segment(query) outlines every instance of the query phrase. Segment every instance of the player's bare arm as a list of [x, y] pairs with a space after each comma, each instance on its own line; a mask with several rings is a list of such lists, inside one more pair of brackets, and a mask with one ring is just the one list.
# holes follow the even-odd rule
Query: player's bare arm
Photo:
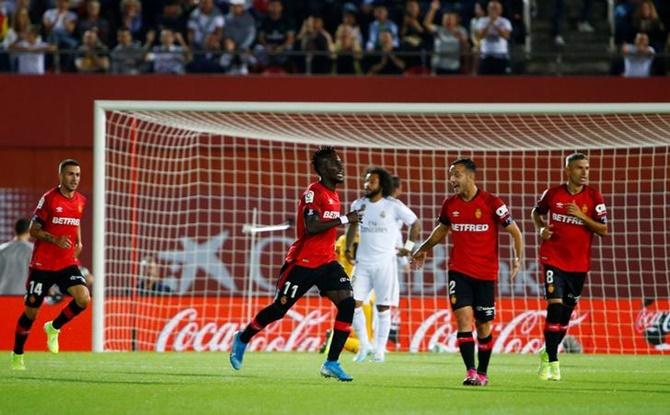
[[350, 222], [346, 232], [345, 254], [346, 260], [351, 264], [355, 264], [355, 259], [353, 253], [353, 247], [358, 230], [359, 227], [358, 222]]
[[546, 224], [542, 215], [537, 212], [536, 208], [533, 209], [531, 213], [534, 225], [536, 230], [539, 234], [542, 240], [550, 239], [553, 233], [553, 224]]
[[415, 251], [411, 258], [412, 263], [414, 268], [417, 269], [422, 267], [428, 252], [430, 250], [437, 244], [444, 240], [444, 238], [448, 235], [450, 228], [440, 222], [433, 230], [430, 235], [428, 239], [421, 244], [419, 248]]
[[412, 254], [413, 242], [418, 240], [421, 230], [421, 224], [419, 220], [416, 220], [409, 228], [406, 243], [404, 247], [398, 249], [397, 256], [408, 256]]
[[522, 235], [520, 230], [516, 223], [514, 222], [503, 229], [513, 237], [514, 256], [512, 260], [512, 265], [510, 275], [510, 280], [514, 279], [520, 270], [522, 261], [523, 244]]
[[52, 243], [64, 249], [70, 248], [72, 245], [72, 243], [68, 237], [63, 235], [59, 236], [55, 236], [52, 234], [42, 229], [42, 225], [38, 222], [32, 220], [30, 228], [30, 235], [34, 238], [46, 242]]
[[590, 217], [585, 214], [574, 201], [567, 204], [567, 213], [578, 218], [583, 221], [584, 225], [590, 230], [600, 236], [607, 236], [608, 232], [608, 227], [606, 223], [601, 223], [594, 220]]

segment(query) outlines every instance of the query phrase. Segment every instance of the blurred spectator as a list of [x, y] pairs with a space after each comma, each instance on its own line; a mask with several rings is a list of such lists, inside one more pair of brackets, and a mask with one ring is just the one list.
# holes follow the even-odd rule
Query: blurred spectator
[[156, 73], [171, 74], [181, 74], [185, 73], [185, 65], [190, 59], [190, 50], [180, 33], [175, 33], [169, 29], [163, 29], [160, 34], [160, 45], [154, 46], [151, 53], [147, 55], [147, 60], [153, 63], [153, 71]]
[[314, 74], [327, 74], [332, 72], [332, 55], [334, 52], [334, 44], [331, 35], [324, 29], [322, 17], [315, 15], [306, 18], [296, 39], [299, 41], [301, 50], [306, 53], [304, 66], [306, 72]]
[[398, 75], [403, 74], [405, 67], [405, 62], [394, 54], [393, 39], [393, 35], [390, 31], [384, 30], [379, 35], [379, 40], [381, 44], [381, 56], [377, 58], [377, 62], [372, 65], [368, 72], [369, 75], [381, 74], [386, 75]]
[[154, 257], [148, 256], [141, 261], [141, 273], [137, 283], [137, 290], [140, 295], [163, 294], [167, 294], [172, 292], [172, 288], [163, 282], [160, 273], [159, 265]]
[[[554, 9], [552, 19], [552, 32], [554, 37], [554, 41], [557, 46], [563, 46], [565, 42], [562, 36], [565, 17], [565, 0], [554, 0]], [[594, 32], [595, 30], [590, 23], [593, 0], [582, 0], [583, 2], [577, 29], [581, 32], [588, 33]]]
[[189, 72], [202, 73], [217, 73], [222, 72], [222, 68], [220, 64], [221, 54], [222, 54], [220, 38], [216, 34], [212, 33], [207, 35], [204, 50], [195, 53], [192, 61], [188, 65]]
[[346, 3], [343, 8], [342, 20], [340, 24], [336, 30], [335, 37], [337, 38], [340, 31], [345, 29], [350, 31], [351, 35], [355, 37], [355, 41], [362, 47], [363, 43], [363, 39], [356, 15], [356, 6], [351, 3]]
[[43, 15], [42, 21], [45, 33], [49, 42], [57, 45], [61, 49], [71, 50], [77, 47], [78, 42], [75, 36], [75, 31], [77, 20], [77, 15], [69, 10], [69, 0], [56, 0], [56, 7], [48, 10]]
[[189, 44], [195, 50], [203, 48], [205, 39], [208, 34], [214, 34], [220, 37], [223, 32], [224, 22], [224, 18], [219, 9], [214, 4], [213, 0], [202, 0], [198, 3], [198, 7], [191, 12], [187, 25], [188, 31], [188, 38]]
[[397, 48], [399, 46], [398, 31], [398, 27], [393, 21], [388, 19], [388, 9], [383, 5], [376, 5], [374, 8], [374, 12], [375, 20], [370, 24], [369, 29], [368, 40], [366, 44], [366, 51], [381, 50], [381, 46], [380, 33], [383, 31], [389, 32], [392, 37], [392, 44], [393, 48]]
[[487, 8], [488, 12], [488, 16], [479, 20], [475, 28], [477, 37], [480, 39], [480, 53], [479, 74], [484, 75], [499, 75], [506, 74], [509, 69], [509, 51], [508, 40], [510, 36], [512, 27], [509, 20], [501, 16], [502, 12], [502, 6], [500, 2], [496, 0], [492, 0], [488, 4]]
[[126, 28], [122, 28], [117, 31], [117, 44], [110, 54], [111, 60], [111, 73], [129, 75], [135, 75], [145, 72], [145, 59], [148, 52], [154, 39], [154, 31], [147, 33], [146, 43], [143, 47], [139, 41], [134, 40], [130, 31]]
[[335, 72], [338, 74], [355, 74], [357, 75], [362, 73], [360, 61], [362, 53], [362, 47], [354, 29], [350, 26], [345, 26], [341, 25], [338, 29], [335, 44], [336, 59], [335, 66]]
[[20, 219], [15, 224], [14, 230], [15, 236], [13, 239], [0, 245], [0, 295], [21, 295], [25, 294], [25, 286], [29, 270], [29, 263], [31, 259], [33, 248], [33, 244], [29, 242], [30, 235], [29, 234], [30, 221], [26, 219]]
[[28, 8], [22, 7], [15, 12], [13, 21], [11, 26], [8, 27], [0, 44], [0, 71], [5, 70], [13, 70], [16, 66], [16, 59], [12, 57], [4, 51], [8, 51], [11, 45], [27, 37], [27, 33], [31, 25]]
[[461, 72], [461, 64], [463, 56], [469, 48], [467, 31], [460, 25], [459, 16], [455, 11], [451, 10], [443, 14], [442, 19], [442, 23], [439, 27], [433, 24], [435, 12], [439, 9], [440, 5], [439, 0], [434, 0], [424, 20], [424, 24], [427, 31], [433, 34], [434, 38], [434, 45], [431, 65], [433, 73], [440, 75], [443, 74], [457, 74]]
[[21, 74], [26, 74], [41, 75], [45, 73], [45, 52], [51, 52], [56, 51], [56, 46], [48, 44], [41, 39], [39, 27], [35, 25], [31, 25], [25, 38], [14, 43], [10, 48], [10, 51], [21, 52], [17, 54], [17, 72]]
[[231, 38], [235, 43], [239, 51], [249, 52], [256, 38], [256, 31], [255, 20], [245, 8], [245, 0], [230, 0], [230, 11], [225, 17], [225, 21], [224, 34], [226, 38]]
[[481, 20], [486, 17], [486, 13], [480, 2], [475, 2], [473, 12], [474, 16], [470, 19], [469, 26], [470, 40], [472, 47], [471, 52], [471, 59], [472, 73], [477, 75], [479, 68], [479, 62], [481, 46], [481, 41], [477, 34], [476, 28], [480, 23]]
[[278, 66], [286, 70], [288, 65], [289, 59], [285, 52], [292, 50], [295, 39], [295, 30], [292, 21], [283, 15], [283, 7], [280, 0], [270, 0], [268, 4], [268, 13], [261, 23], [258, 35], [258, 44], [256, 50], [261, 64], [265, 66]]
[[108, 48], [99, 40], [96, 29], [92, 29], [85, 32], [82, 38], [82, 43], [78, 50], [77, 57], [75, 60], [75, 65], [79, 73], [103, 73], [108, 71], [109, 67]]
[[121, 17], [120, 26], [128, 28], [135, 39], [143, 39], [144, 37], [142, 21], [142, 6], [139, 0], [122, 0], [120, 4]]
[[420, 6], [418, 0], [408, 0], [406, 6], [400, 33], [400, 51], [407, 53], [403, 58], [408, 68], [414, 67], [422, 65], [422, 58], [421, 53], [424, 49], [424, 41], [425, 31], [420, 20]]
[[220, 65], [224, 73], [228, 75], [247, 75], [249, 72], [249, 66], [255, 65], [255, 59], [252, 54], [240, 52], [235, 43], [231, 38], [224, 38], [224, 49], [220, 61]]
[[87, 13], [85, 19], [79, 20], [77, 28], [77, 31], [81, 37], [88, 30], [96, 30], [99, 40], [107, 45], [110, 41], [110, 24], [106, 19], [100, 16], [100, 10], [101, 6], [99, 0], [90, 0], [86, 6]]
[[652, 64], [654, 59], [655, 51], [653, 47], [649, 46], [649, 38], [647, 34], [643, 33], [637, 33], [634, 44], [624, 44], [622, 47], [622, 52], [624, 56], [624, 77], [647, 77], [651, 75]]
[[654, 48], [663, 51], [667, 39], [666, 30], [663, 23], [660, 19], [656, 8], [654, 4], [651, 0], [643, 0], [638, 6], [634, 13], [632, 23], [632, 31], [631, 35], [627, 36], [627, 41], [637, 43], [637, 38], [640, 33], [645, 33], [648, 37], [648, 43]]
[[166, 28], [178, 33], [186, 34], [186, 15], [183, 10], [182, 5], [180, 0], [167, 0], [164, 4], [159, 15], [157, 17], [155, 21], [155, 29], [159, 31]]

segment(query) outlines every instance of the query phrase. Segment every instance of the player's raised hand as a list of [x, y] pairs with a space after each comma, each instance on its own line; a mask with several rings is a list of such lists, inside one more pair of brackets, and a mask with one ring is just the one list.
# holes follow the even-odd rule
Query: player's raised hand
[[61, 248], [66, 249], [71, 247], [72, 243], [68, 236], [62, 235], [60, 236], [55, 236], [53, 242], [53, 243]]
[[540, 229], [540, 235], [543, 240], [547, 240], [550, 239], [553, 234], [553, 224], [550, 224]]
[[346, 215], [348, 219], [349, 223], [360, 223], [363, 217], [363, 213], [365, 209], [365, 205], [364, 205], [358, 210], [351, 211], [346, 214]]

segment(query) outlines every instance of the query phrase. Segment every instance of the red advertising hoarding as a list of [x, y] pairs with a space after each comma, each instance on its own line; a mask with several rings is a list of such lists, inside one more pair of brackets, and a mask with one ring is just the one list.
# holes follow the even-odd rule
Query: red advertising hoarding
[[[245, 297], [147, 297], [140, 300], [147, 309], [160, 310], [157, 314], [130, 319], [131, 324], [113, 327], [113, 336], [107, 336], [105, 350], [128, 350], [134, 336], [141, 351], [229, 351], [234, 332], [246, 325], [247, 319], [243, 314]], [[640, 300], [616, 300], [584, 299], [573, 315], [568, 333], [584, 353], [631, 353], [644, 354], [667, 353], [670, 349], [670, 300], [644, 306]], [[403, 298], [396, 317], [399, 321], [399, 343], [387, 345], [390, 350], [456, 352], [456, 325], [446, 298], [411, 299]], [[331, 327], [336, 309], [326, 300], [314, 296], [302, 300], [280, 321], [269, 326], [252, 340], [250, 349], [258, 351], [317, 351], [323, 341], [325, 331]], [[503, 298], [497, 302], [497, 314], [494, 324], [494, 352], [535, 353], [543, 344], [544, 301], [540, 299], [513, 299]], [[87, 310], [64, 328], [61, 335], [61, 351], [91, 351], [91, 312]], [[8, 350], [12, 347], [14, 327], [23, 307], [21, 297], [0, 297], [0, 305], [6, 317], [0, 324], [0, 349]], [[44, 305], [26, 346], [27, 350], [45, 350], [45, 337], [41, 327], [44, 322], [55, 317], [65, 303], [54, 305]], [[602, 321], [619, 322], [615, 327], [604, 328]], [[226, 305], [226, 318], [220, 318], [222, 304]], [[113, 312], [110, 308], [119, 299], [111, 298], [107, 310]], [[257, 299], [260, 308], [264, 302]], [[611, 336], [616, 331], [620, 336]]]

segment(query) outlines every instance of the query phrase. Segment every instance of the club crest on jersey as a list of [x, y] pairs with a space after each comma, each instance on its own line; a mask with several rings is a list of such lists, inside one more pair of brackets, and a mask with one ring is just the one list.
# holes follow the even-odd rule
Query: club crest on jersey
[[314, 192], [312, 191], [308, 191], [305, 195], [305, 203], [313, 203], [314, 199]]
[[460, 216], [460, 212], [458, 211], [453, 211], [452, 214], [453, 217], [458, 217]]
[[57, 208], [55, 209], [57, 213], [61, 213], [63, 212], [63, 208], [61, 206], [57, 206], [59, 207], [55, 207]]
[[381, 211], [379, 216], [382, 218], [385, 218], [386, 216], [386, 215], [385, 211]]
[[457, 300], [456, 296], [454, 295], [453, 294], [450, 298], [451, 304], [456, 304]]
[[78, 206], [78, 212], [81, 213], [83, 212], [83, 206], [84, 205], [80, 204]]
[[582, 205], [581, 209], [583, 213], [586, 213], [584, 214], [588, 213], [588, 207], [585, 203], [584, 205]]
[[564, 204], [562, 202], [558, 202], [554, 205], [556, 205], [556, 208], [561, 209], [565, 208], [564, 207]]
[[280, 299], [280, 303], [283, 305], [285, 305], [287, 302], [287, 298], [286, 296], [282, 296]]
[[553, 293], [555, 289], [553, 284], [550, 284], [549, 286], [548, 284], [547, 291], [549, 294]]
[[478, 219], [480, 219], [482, 215], [482, 213], [481, 209], [477, 208], [474, 213], [475, 217]]

